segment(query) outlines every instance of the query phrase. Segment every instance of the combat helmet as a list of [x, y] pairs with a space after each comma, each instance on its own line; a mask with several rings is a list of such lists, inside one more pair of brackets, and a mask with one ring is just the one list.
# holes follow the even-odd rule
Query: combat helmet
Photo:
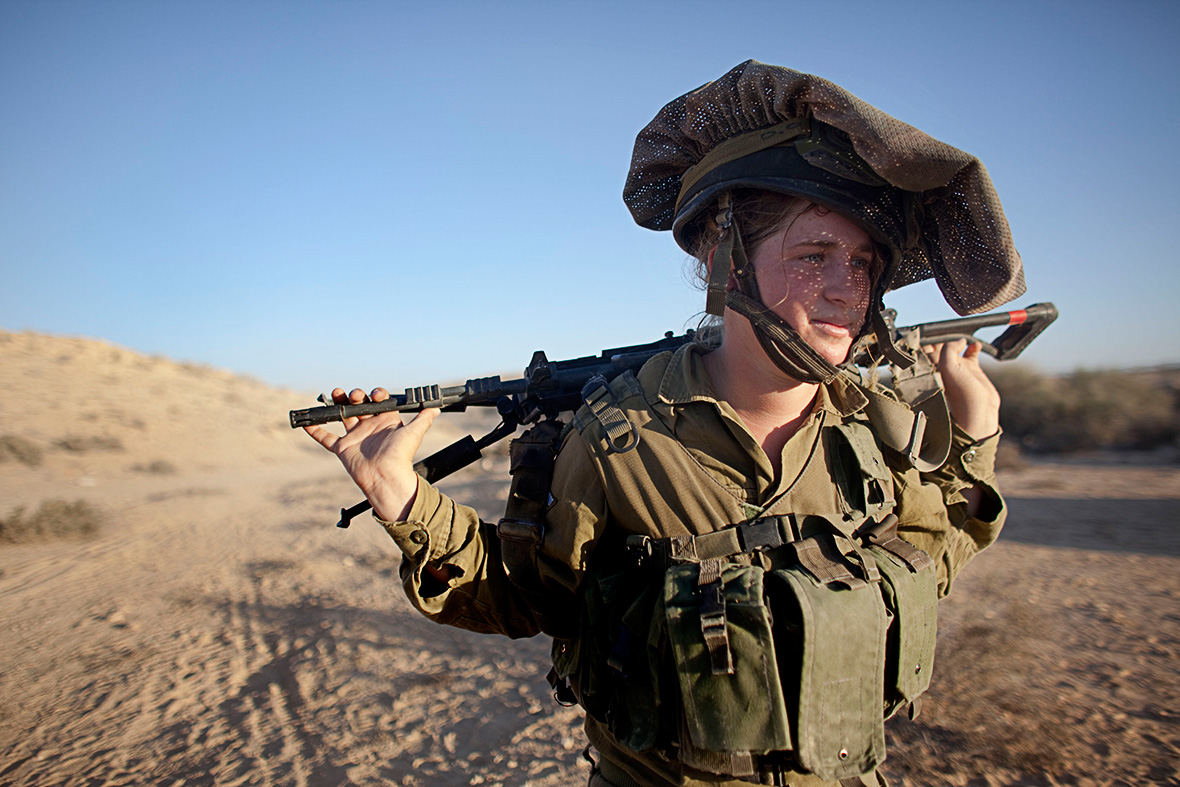
[[[707, 312], [720, 316], [727, 305], [750, 320], [765, 351], [778, 366], [797, 379], [826, 383], [839, 371], [811, 348], [791, 327], [762, 304], [742, 246], [740, 230], [732, 214], [730, 195], [737, 189], [752, 188], [802, 197], [837, 210], [859, 224], [885, 251], [885, 269], [876, 282], [866, 321], [891, 361], [904, 368], [911, 359], [888, 340], [882, 311], [886, 291], [934, 277], [948, 303], [961, 315], [987, 311], [1025, 292], [1021, 261], [990, 178], [979, 160], [890, 116], [823, 78], [749, 60], [717, 79], [667, 104], [637, 137], [623, 198], [638, 225], [655, 230], [671, 230], [678, 244], [688, 252], [707, 212], [715, 211], [721, 234], [708, 285]], [[731, 267], [738, 281], [737, 292], [725, 292]]]

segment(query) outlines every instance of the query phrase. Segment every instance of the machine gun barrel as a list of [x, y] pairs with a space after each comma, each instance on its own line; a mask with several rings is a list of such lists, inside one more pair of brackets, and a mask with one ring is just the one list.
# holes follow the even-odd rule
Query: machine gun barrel
[[[445, 387], [434, 385], [406, 389], [405, 394], [391, 396], [387, 401], [356, 404], [332, 404], [325, 401], [324, 406], [290, 411], [291, 428], [329, 423], [347, 418], [393, 411], [416, 412], [426, 408], [436, 407], [449, 412], [463, 411], [468, 407], [502, 407], [505, 399], [527, 410], [530, 403], [552, 413], [577, 409], [583, 387], [590, 378], [599, 375], [610, 379], [628, 370], [637, 371], [649, 359], [660, 352], [674, 349], [694, 339], [692, 330], [677, 337], [668, 331], [663, 339], [651, 343], [604, 350], [601, 354], [564, 361], [550, 362], [542, 351], [535, 352], [523, 378], [504, 381], [498, 376], [471, 379], [462, 385]], [[521, 422], [528, 422], [527, 413], [520, 411]]]
[[528, 381], [522, 379], [502, 382], [498, 376], [468, 380], [464, 385], [444, 387], [433, 385], [406, 389], [405, 394], [392, 396], [385, 401], [356, 404], [329, 404], [319, 407], [290, 411], [290, 422], [292, 428], [329, 423], [347, 418], [393, 411], [414, 412], [433, 407], [452, 412], [461, 411], [470, 406], [496, 406], [500, 399], [526, 391]]

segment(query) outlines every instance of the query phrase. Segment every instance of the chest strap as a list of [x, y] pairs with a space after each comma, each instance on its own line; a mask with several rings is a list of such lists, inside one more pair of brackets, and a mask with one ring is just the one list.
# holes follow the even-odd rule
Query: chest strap
[[757, 519], [701, 535], [689, 535], [658, 538], [642, 535], [629, 536], [626, 543], [629, 554], [637, 564], [645, 566], [655, 565], [661, 567], [681, 563], [694, 563], [772, 549], [801, 540], [795, 515], [789, 514]]
[[[768, 551], [790, 545], [799, 563], [824, 585], [837, 581], [854, 588], [878, 580], [871, 561], [862, 555], [858, 544], [833, 524], [822, 517], [808, 516], [802, 522], [796, 513], [759, 518], [704, 534], [655, 538], [644, 535], [629, 535], [626, 544], [630, 556], [638, 566], [665, 568], [673, 564], [697, 563]], [[893, 524], [891, 532], [900, 549], [908, 548], [925, 555], [896, 536], [896, 517], [890, 514]], [[821, 519], [825, 525], [820, 531], [806, 538], [802, 536], [803, 523], [811, 531]], [[855, 529], [858, 535], [878, 532], [862, 525]], [[841, 542], [849, 548], [847, 555], [837, 547]], [[882, 543], [881, 547], [894, 551]]]

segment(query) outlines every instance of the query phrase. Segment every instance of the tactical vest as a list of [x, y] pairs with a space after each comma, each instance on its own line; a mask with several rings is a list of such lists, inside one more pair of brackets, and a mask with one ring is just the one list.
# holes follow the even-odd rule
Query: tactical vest
[[[562, 627], [553, 648], [555, 686], [609, 728], [618, 742], [637, 752], [655, 751], [704, 772], [753, 781], [774, 781], [776, 772], [803, 771], [834, 781], [869, 773], [884, 760], [884, 720], [916, 700], [929, 684], [934, 654], [937, 597], [933, 563], [927, 555], [897, 536], [893, 479], [867, 419], [830, 425], [851, 477], [824, 479], [838, 490], [831, 511], [791, 511], [785, 494], [761, 509], [746, 504], [709, 474], [659, 420], [636, 378], [629, 374], [589, 390], [572, 424], [590, 448], [608, 494], [611, 517], [622, 527], [609, 529], [584, 582], [580, 625]], [[714, 523], [714, 529], [692, 534], [685, 522]], [[514, 582], [527, 570], [508, 560]], [[678, 494], [654, 496], [657, 489], [676, 489]]]

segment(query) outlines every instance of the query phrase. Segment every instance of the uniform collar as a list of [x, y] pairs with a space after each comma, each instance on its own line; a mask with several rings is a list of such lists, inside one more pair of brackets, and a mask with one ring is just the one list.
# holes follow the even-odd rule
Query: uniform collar
[[[701, 401], [719, 403], [702, 358], [707, 349], [695, 343], [690, 343], [678, 348], [664, 371], [657, 394], [660, 401], [673, 407]], [[815, 405], [816, 411], [827, 410], [842, 417], [846, 417], [863, 409], [869, 402], [857, 384], [842, 372], [829, 383], [820, 386], [820, 392]]]

